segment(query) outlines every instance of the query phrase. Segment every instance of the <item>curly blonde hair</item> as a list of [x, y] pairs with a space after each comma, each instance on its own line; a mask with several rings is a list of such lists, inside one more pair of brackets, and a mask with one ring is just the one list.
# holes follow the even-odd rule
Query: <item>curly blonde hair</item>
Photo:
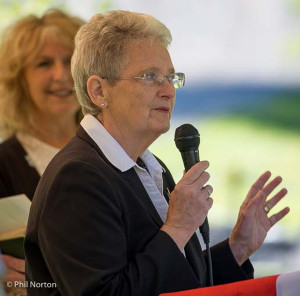
[[70, 16], [63, 12], [57, 9], [52, 9], [47, 11], [40, 17], [33, 15], [26, 16], [5, 29], [0, 47], [0, 63], [1, 67], [0, 74], [0, 138], [6, 138], [12, 135], [18, 131], [28, 131], [31, 127], [31, 112], [33, 104], [28, 89], [24, 76], [24, 69], [26, 65], [35, 59], [47, 38], [48, 38], [74, 50], [74, 39], [77, 32], [84, 22], [80, 17]]
[[[77, 97], [82, 107], [83, 114], [88, 114], [97, 115], [101, 114], [101, 109], [94, 105], [89, 97], [86, 84], [89, 77], [93, 75], [97, 75], [101, 77], [106, 77], [117, 78], [127, 63], [127, 51], [130, 45], [137, 41], [146, 39], [151, 41], [158, 40], [167, 48], [172, 39], [169, 29], [163, 24], [152, 16], [145, 14], [118, 10], [116, 11], [111, 11], [93, 16], [89, 22], [81, 27], [75, 38], [75, 49], [71, 63], [71, 69], [74, 81]], [[114, 86], [115, 80], [109, 80], [110, 84]]]

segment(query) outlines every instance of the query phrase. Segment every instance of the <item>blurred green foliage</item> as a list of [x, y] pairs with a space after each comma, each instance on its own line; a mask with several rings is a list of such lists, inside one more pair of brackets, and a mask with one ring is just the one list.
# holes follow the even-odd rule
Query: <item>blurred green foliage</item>
[[39, 15], [43, 13], [47, 9], [51, 7], [56, 7], [62, 9], [66, 9], [66, 7], [63, 0], [0, 0], [0, 26], [1, 30], [12, 22], [16, 19], [25, 15], [33, 13]]
[[291, 9], [294, 13], [299, 13], [300, 15], [300, 0], [289, 0]]
[[249, 109], [241, 115], [239, 114], [235, 114], [234, 117], [244, 121], [248, 121], [253, 125], [268, 127], [270, 129], [281, 130], [291, 132], [300, 133], [300, 93], [297, 91], [292, 91], [285, 94], [281, 94], [274, 97], [270, 103], [260, 105], [260, 108]]
[[103, 0], [101, 1], [96, 1], [96, 5], [95, 3], [96, 8], [96, 12], [107, 11], [112, 9], [112, 4], [113, 4], [112, 0]]
[[[64, 11], [72, 13], [72, 7], [70, 3], [64, 0], [0, 0], [0, 35], [2, 30], [2, 29], [17, 19], [21, 17], [29, 14], [33, 14], [40, 15], [50, 8], [58, 8]], [[112, 8], [113, 0], [95, 0], [93, 1], [89, 1], [89, 5], [95, 12], [95, 13], [99, 12], [106, 11]]]
[[[297, 30], [291, 30], [290, 35], [286, 42], [286, 55], [290, 60], [294, 60], [299, 58], [300, 54], [300, 36], [299, 25]], [[299, 24], [300, 8], [300, 0], [288, 0], [287, 4], [289, 9], [290, 21], [292, 21], [292, 18], [295, 24]]]

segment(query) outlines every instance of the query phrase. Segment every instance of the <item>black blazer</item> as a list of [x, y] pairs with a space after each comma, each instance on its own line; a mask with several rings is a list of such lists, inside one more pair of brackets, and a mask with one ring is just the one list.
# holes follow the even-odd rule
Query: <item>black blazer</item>
[[37, 171], [34, 167], [29, 165], [28, 161], [26, 159], [28, 156], [24, 149], [16, 137], [12, 137], [0, 144], [0, 198], [13, 195], [25, 193], [30, 200], [32, 200], [36, 187], [39, 181], [40, 177]]
[[[170, 237], [160, 229], [163, 223], [133, 168], [123, 173], [109, 163], [99, 148], [80, 126], [77, 135], [51, 161], [40, 181], [33, 199], [25, 242], [26, 264], [26, 276], [30, 282], [50, 283], [55, 282], [56, 287], [41, 289], [28, 288], [28, 295], [140, 295], [145, 296], [200, 287], [203, 279], [199, 279], [184, 256]], [[227, 240], [212, 250], [215, 282], [217, 284], [250, 278], [253, 274], [251, 263], [247, 262], [242, 269], [238, 266], [232, 255]], [[167, 177], [170, 183], [171, 177], [167, 170]], [[201, 247], [198, 251], [202, 257]]]

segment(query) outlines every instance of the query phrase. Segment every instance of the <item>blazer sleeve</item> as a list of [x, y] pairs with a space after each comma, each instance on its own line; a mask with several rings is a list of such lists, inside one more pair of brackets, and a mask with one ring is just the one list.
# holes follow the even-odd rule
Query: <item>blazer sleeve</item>
[[36, 169], [28, 164], [26, 157], [26, 153], [24, 149], [18, 141], [16, 137], [13, 137], [0, 144], [0, 198], [3, 197], [24, 193], [31, 201], [33, 196], [40, 177]]
[[[243, 265], [239, 266], [234, 257], [229, 246], [228, 239], [215, 245], [211, 247], [211, 253], [213, 270], [214, 284], [217, 285], [235, 282], [236, 281], [240, 281], [249, 279], [253, 278], [254, 274], [254, 270], [252, 265], [249, 259], [245, 261]], [[208, 252], [204, 251], [205, 258], [207, 262], [207, 253]]]

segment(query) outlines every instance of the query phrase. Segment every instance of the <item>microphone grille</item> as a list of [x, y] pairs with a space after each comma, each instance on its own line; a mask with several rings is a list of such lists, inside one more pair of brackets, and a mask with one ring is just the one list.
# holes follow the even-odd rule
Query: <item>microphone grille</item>
[[184, 124], [182, 125], [176, 129], [175, 134], [175, 143], [177, 148], [181, 151], [187, 151], [191, 149], [192, 148], [196, 148], [199, 146], [200, 142], [200, 136], [198, 131], [193, 125], [189, 124]]

